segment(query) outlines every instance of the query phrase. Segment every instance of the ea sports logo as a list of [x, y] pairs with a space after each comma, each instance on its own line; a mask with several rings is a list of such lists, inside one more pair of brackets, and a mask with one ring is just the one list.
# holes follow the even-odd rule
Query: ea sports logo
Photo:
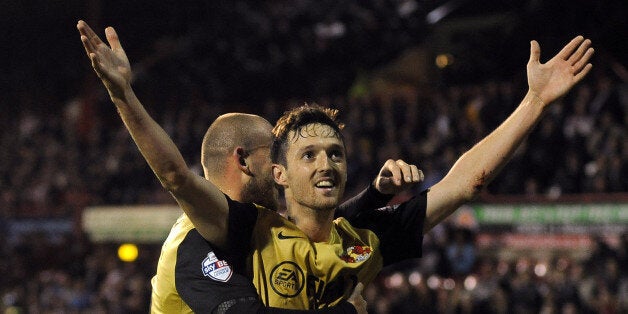
[[270, 275], [270, 283], [273, 290], [279, 295], [285, 297], [293, 297], [298, 295], [302, 290], [305, 284], [305, 280], [304, 273], [296, 263], [288, 261], [285, 261], [274, 267]]

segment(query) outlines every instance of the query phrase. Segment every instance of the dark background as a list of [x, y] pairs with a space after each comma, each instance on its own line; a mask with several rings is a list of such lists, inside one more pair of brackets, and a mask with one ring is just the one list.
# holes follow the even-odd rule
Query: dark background
[[[290, 1], [78, 1], [74, 0], [58, 1], [32, 0], [28, 1], [3, 1], [0, 5], [0, 86], [4, 114], [17, 104], [16, 93], [26, 89], [34, 98], [29, 106], [40, 108], [53, 106], [84, 91], [85, 81], [92, 78], [75, 27], [77, 19], [84, 19], [102, 35], [105, 26], [116, 26], [131, 61], [136, 63], [165, 53], [149, 70], [167, 72], [169, 67], [185, 72], [198, 84], [207, 85], [205, 98], [220, 100], [262, 101], [269, 98], [314, 97], [318, 94], [340, 94], [347, 90], [359, 70], [368, 70], [389, 62], [405, 49], [416, 46], [430, 47], [434, 40], [433, 31], [443, 24], [468, 18], [488, 20], [492, 16], [503, 16], [507, 21], [478, 29], [469, 23], [468, 31], [458, 31], [448, 47], [460, 65], [447, 76], [447, 83], [469, 82], [509, 75], [527, 60], [529, 39], [539, 39], [545, 57], [550, 56], [569, 39], [580, 33], [592, 39], [597, 52], [594, 60], [597, 66], [612, 61], [626, 63], [627, 14], [626, 1], [520, 1], [417, 1], [418, 6], [406, 19], [394, 15], [398, 1], [300, 1], [295, 4]], [[313, 25], [325, 20], [341, 20], [348, 26], [344, 37], [330, 41], [325, 49], [316, 46]], [[426, 22], [426, 15], [440, 5], [450, 5], [454, 10], [434, 25]], [[294, 46], [301, 56], [298, 60], [273, 60], [284, 56]], [[272, 13], [272, 7], [302, 7], [289, 14]], [[371, 16], [368, 24], [356, 12], [355, 5]]]

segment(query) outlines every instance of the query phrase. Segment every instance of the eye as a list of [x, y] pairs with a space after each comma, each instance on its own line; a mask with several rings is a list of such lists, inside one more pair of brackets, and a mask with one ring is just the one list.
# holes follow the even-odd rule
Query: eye
[[314, 153], [311, 151], [307, 151], [302, 154], [302, 159], [309, 160], [313, 159], [314, 157]]
[[342, 151], [340, 150], [331, 150], [329, 154], [330, 158], [335, 162], [339, 162], [343, 160], [344, 160], [344, 155]]

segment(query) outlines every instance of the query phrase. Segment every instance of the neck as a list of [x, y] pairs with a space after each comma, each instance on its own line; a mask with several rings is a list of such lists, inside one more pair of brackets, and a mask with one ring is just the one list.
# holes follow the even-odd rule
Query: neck
[[213, 183], [219, 190], [233, 200], [238, 201], [242, 201], [242, 193], [243, 185], [241, 182], [239, 177], [225, 173], [222, 177], [216, 177], [218, 176], [210, 177], [206, 176], [206, 179]]
[[286, 213], [287, 217], [302, 231], [306, 234], [311, 241], [318, 242], [326, 242], [330, 240], [331, 231], [335, 209], [314, 209], [297, 204], [289, 204]]

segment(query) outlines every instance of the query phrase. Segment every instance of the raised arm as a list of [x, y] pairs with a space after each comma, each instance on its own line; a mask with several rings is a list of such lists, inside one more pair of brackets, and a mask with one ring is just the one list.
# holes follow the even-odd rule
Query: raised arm
[[427, 208], [424, 234], [458, 208], [462, 204], [471, 200], [493, 179], [510, 159], [517, 148], [541, 118], [548, 105], [565, 94], [577, 83], [585, 77], [592, 67], [589, 61], [594, 51], [590, 47], [591, 41], [579, 36], [572, 40], [555, 56], [546, 63], [540, 63], [540, 47], [536, 41], [532, 41], [530, 57], [527, 67], [527, 73], [529, 89], [523, 100], [512, 114], [496, 129], [467, 152], [460, 157], [445, 177], [431, 188], [427, 195]]
[[115, 105], [121, 118], [143, 156], [161, 183], [175, 198], [180, 206], [192, 221], [199, 232], [205, 239], [218, 246], [224, 246], [226, 241], [228, 206], [225, 196], [214, 184], [195, 174], [189, 169], [179, 151], [167, 134], [149, 115], [136, 96], [131, 86], [132, 71], [127, 57], [121, 45], [115, 30], [111, 27], [105, 28], [105, 33], [109, 46], [103, 42], [89, 26], [83, 21], [79, 21], [77, 25], [83, 45], [96, 73], [106, 87], [112, 101]]

